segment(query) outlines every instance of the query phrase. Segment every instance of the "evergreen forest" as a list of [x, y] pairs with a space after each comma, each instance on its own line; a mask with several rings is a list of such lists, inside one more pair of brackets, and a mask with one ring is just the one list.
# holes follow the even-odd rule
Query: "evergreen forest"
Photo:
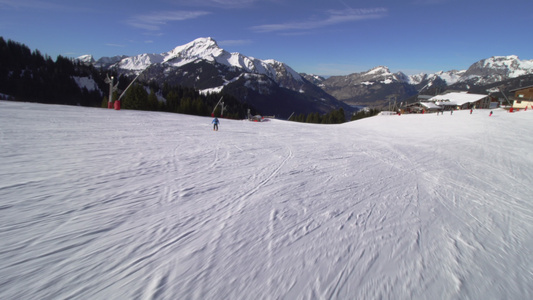
[[[25, 45], [0, 37], [0, 98], [7, 100], [96, 107], [107, 107], [108, 101], [109, 85], [104, 81], [108, 75], [116, 78], [115, 83], [118, 82], [117, 91], [113, 93], [112, 100], [117, 100], [122, 93], [135, 78], [115, 74], [111, 72], [98, 69], [91, 65], [87, 65], [79, 61], [61, 56], [57, 57], [55, 61], [50, 57], [42, 54], [37, 50], [32, 51]], [[154, 82], [144, 83], [138, 80], [126, 92], [121, 99], [121, 108], [127, 109], [161, 111], [206, 116], [211, 115], [215, 106], [222, 96], [225, 108], [223, 116], [227, 118], [244, 118], [249, 108], [253, 114], [257, 113], [253, 107], [243, 104], [231, 95], [213, 94], [204, 95], [191, 88], [180, 86], [171, 86], [166, 83], [160, 85]], [[74, 78], [85, 78], [93, 80], [98, 88], [91, 90], [79, 86]], [[222, 113], [219, 106], [215, 112], [219, 117]]]
[[[0, 37], [0, 99], [51, 104], [74, 105], [96, 107], [108, 107], [109, 94], [109, 84], [104, 80], [109, 76], [116, 79], [117, 89], [112, 96], [113, 102], [121, 96], [121, 109], [160, 111], [206, 116], [213, 114], [227, 118], [241, 119], [247, 117], [248, 109], [253, 115], [261, 113], [248, 104], [243, 103], [231, 95], [218, 93], [203, 95], [193, 88], [165, 83], [137, 81], [128, 88], [128, 86], [135, 78], [116, 74], [111, 71], [98, 69], [91, 65], [59, 55], [54, 61], [50, 56], [41, 54], [38, 50], [31, 50], [26, 45]], [[335, 124], [345, 122], [346, 118], [343, 108], [322, 115], [318, 113], [302, 114], [290, 117], [291, 121], [325, 124]], [[97, 88], [89, 89], [80, 86], [76, 80], [81, 78], [94, 82]], [[222, 97], [224, 104], [224, 112], [220, 112], [220, 106], [213, 110]], [[370, 115], [363, 114], [357, 117], [365, 117]]]

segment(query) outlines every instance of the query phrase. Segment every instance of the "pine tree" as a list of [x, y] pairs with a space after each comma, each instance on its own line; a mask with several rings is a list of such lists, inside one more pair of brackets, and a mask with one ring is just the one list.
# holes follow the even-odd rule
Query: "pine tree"
[[345, 117], [345, 112], [343, 108], [341, 107], [336, 113], [336, 123], [339, 124], [344, 123], [346, 118]]
[[126, 109], [142, 110], [146, 110], [148, 106], [148, 94], [142, 85], [135, 84], [127, 90], [125, 95], [122, 101], [122, 107]]
[[101, 107], [103, 108], [107, 108], [108, 106], [108, 97], [104, 96], [101, 103]]
[[206, 106], [203, 100], [199, 97], [195, 99], [192, 104], [193, 109], [193, 113], [197, 115], [203, 116], [207, 115], [206, 108]]
[[166, 98], [166, 111], [171, 112], [177, 113], [178, 112], [179, 100], [179, 96], [177, 92], [173, 90], [170, 90], [167, 95]]
[[187, 97], [188, 98], [181, 99], [180, 104], [178, 110], [179, 113], [187, 114], [191, 114], [192, 112], [192, 106], [191, 99]]
[[159, 102], [157, 97], [153, 89], [151, 89], [148, 98], [148, 102], [147, 109], [151, 111], [155, 111], [158, 110]]

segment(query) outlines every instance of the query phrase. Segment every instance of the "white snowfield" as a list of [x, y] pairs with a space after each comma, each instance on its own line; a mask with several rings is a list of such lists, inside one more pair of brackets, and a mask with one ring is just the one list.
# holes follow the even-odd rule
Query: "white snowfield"
[[313, 125], [274, 120], [262, 123], [221, 119], [220, 130], [213, 132], [210, 118], [174, 114], [21, 103], [0, 101], [0, 299], [533, 299], [533, 111], [510, 113], [497, 109], [491, 118], [488, 110], [462, 111], [437, 116], [433, 114], [375, 117], [339, 125]]

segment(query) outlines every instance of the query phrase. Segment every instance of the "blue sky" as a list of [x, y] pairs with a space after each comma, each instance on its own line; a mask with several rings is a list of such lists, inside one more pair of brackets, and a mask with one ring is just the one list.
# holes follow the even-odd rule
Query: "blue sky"
[[97, 59], [103, 56], [134, 55], [145, 53], [162, 53], [201, 37], [213, 37], [224, 50], [262, 59], [273, 59], [284, 62], [297, 71], [322, 75], [342, 75], [365, 71], [380, 65], [388, 66], [393, 72], [402, 71], [408, 74], [465, 69], [478, 60], [498, 55], [517, 55], [523, 60], [533, 59], [533, 40], [530, 35], [533, 24], [533, 0], [380, 0], [365, 1], [353, 0], [153, 0], [140, 2], [136, 0], [93, 0], [89, 1], [67, 0], [0, 0], [0, 36], [22, 43], [54, 58], [60, 55], [71, 57], [91, 54]]

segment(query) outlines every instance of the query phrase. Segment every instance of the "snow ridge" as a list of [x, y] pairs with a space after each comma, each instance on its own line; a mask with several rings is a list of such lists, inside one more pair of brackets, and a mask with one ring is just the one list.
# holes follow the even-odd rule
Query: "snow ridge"
[[[125, 56], [103, 57], [95, 61], [92, 55], [83, 55], [76, 59], [84, 63], [93, 63], [96, 67], [103, 68], [114, 67], [137, 74], [152, 64], [165, 64], [169, 66], [180, 67], [201, 60], [239, 69], [246, 73], [262, 74], [268, 76], [277, 83], [281, 83], [287, 76], [299, 82], [303, 81], [303, 77], [286, 64], [272, 59], [263, 60], [241, 54], [237, 52], [230, 53], [219, 47], [216, 41], [210, 37], [202, 37], [194, 40], [184, 45], [178, 46], [171, 51], [159, 54], [142, 54], [130, 57]], [[496, 56], [476, 62], [466, 70], [460, 70], [440, 71], [432, 74], [422, 73], [408, 76], [402, 72], [392, 73], [387, 66], [378, 66], [365, 72], [351, 74], [361, 79], [362, 84], [370, 85], [378, 82], [385, 84], [399, 82], [417, 85], [428, 79], [430, 85], [435, 79], [440, 79], [451, 85], [460, 82], [473, 81], [480, 85], [517, 77], [533, 73], [533, 60], [521, 60], [515, 55]], [[324, 80], [316, 79], [312, 82], [319, 83]]]
[[533, 60], [520, 60], [518, 56], [514, 55], [510, 55], [508, 56], [494, 56], [490, 58], [481, 60], [473, 64], [464, 74], [459, 81], [472, 81], [476, 84], [488, 84], [533, 73]]
[[418, 85], [426, 82], [424, 88], [432, 85], [435, 80], [439, 79], [444, 81], [449, 85], [461, 82], [471, 82], [478, 85], [484, 85], [529, 74], [533, 74], [533, 60], [521, 60], [514, 54], [509, 56], [496, 56], [476, 62], [466, 70], [459, 70], [441, 71], [434, 73], [421, 73], [413, 75], [407, 75], [402, 72], [393, 73], [385, 66], [379, 66], [371, 69], [365, 72], [356, 73], [346, 76], [346, 80], [350, 80], [354, 85], [372, 85], [376, 83], [388, 84], [395, 83], [407, 83], [413, 85]]
[[[529, 74], [533, 74], [533, 60], [521, 60], [514, 54], [509, 56], [496, 56], [476, 62], [467, 70], [459, 70], [441, 71], [434, 73], [422, 73], [411, 75], [407, 75], [402, 72], [392, 73], [387, 66], [379, 66], [364, 72], [355, 73], [345, 76], [332, 76], [342, 78], [354, 85], [372, 85], [376, 83], [388, 84], [395, 83], [407, 83], [413, 85], [419, 85], [426, 81], [426, 86], [430, 86], [435, 80], [440, 79], [451, 85], [460, 82], [470, 81], [474, 80], [476, 84], [483, 85]], [[314, 79], [313, 82], [320, 84], [327, 79], [309, 76], [309, 79]]]
[[420, 84], [426, 80], [431, 82], [438, 78], [439, 78], [447, 82], [448, 85], [452, 85], [460, 80], [462, 75], [467, 71], [465, 70], [459, 71], [455, 70], [447, 71], [448, 72], [441, 71], [431, 74], [425, 73], [421, 73], [413, 75], [407, 75], [402, 72], [392, 73], [390, 71], [387, 67], [380, 66], [367, 71], [360, 74], [361, 78], [365, 78], [365, 84], [374, 82], [378, 82], [388, 84], [396, 82], [405, 83], [416, 85]]
[[78, 57], [75, 59], [85, 64], [90, 64], [88, 65], [95, 63], [94, 57], [91, 55], [83, 55]]
[[112, 65], [126, 71], [132, 71], [137, 74], [151, 65], [156, 64], [163, 64], [175, 67], [180, 67], [201, 60], [212, 63], [216, 63], [239, 69], [246, 73], [262, 74], [267, 76], [278, 83], [283, 79], [283, 76], [288, 76], [297, 81], [303, 81], [302, 77], [295, 71], [284, 63], [272, 59], [264, 60], [258, 59], [237, 53], [230, 53], [219, 47], [217, 43], [213, 38], [208, 37], [206, 38], [199, 38], [184, 45], [178, 46], [171, 51], [159, 54], [141, 54], [136, 56], [128, 57], [103, 58], [95, 63], [97, 64], [101, 61], [108, 64], [115, 61]]

